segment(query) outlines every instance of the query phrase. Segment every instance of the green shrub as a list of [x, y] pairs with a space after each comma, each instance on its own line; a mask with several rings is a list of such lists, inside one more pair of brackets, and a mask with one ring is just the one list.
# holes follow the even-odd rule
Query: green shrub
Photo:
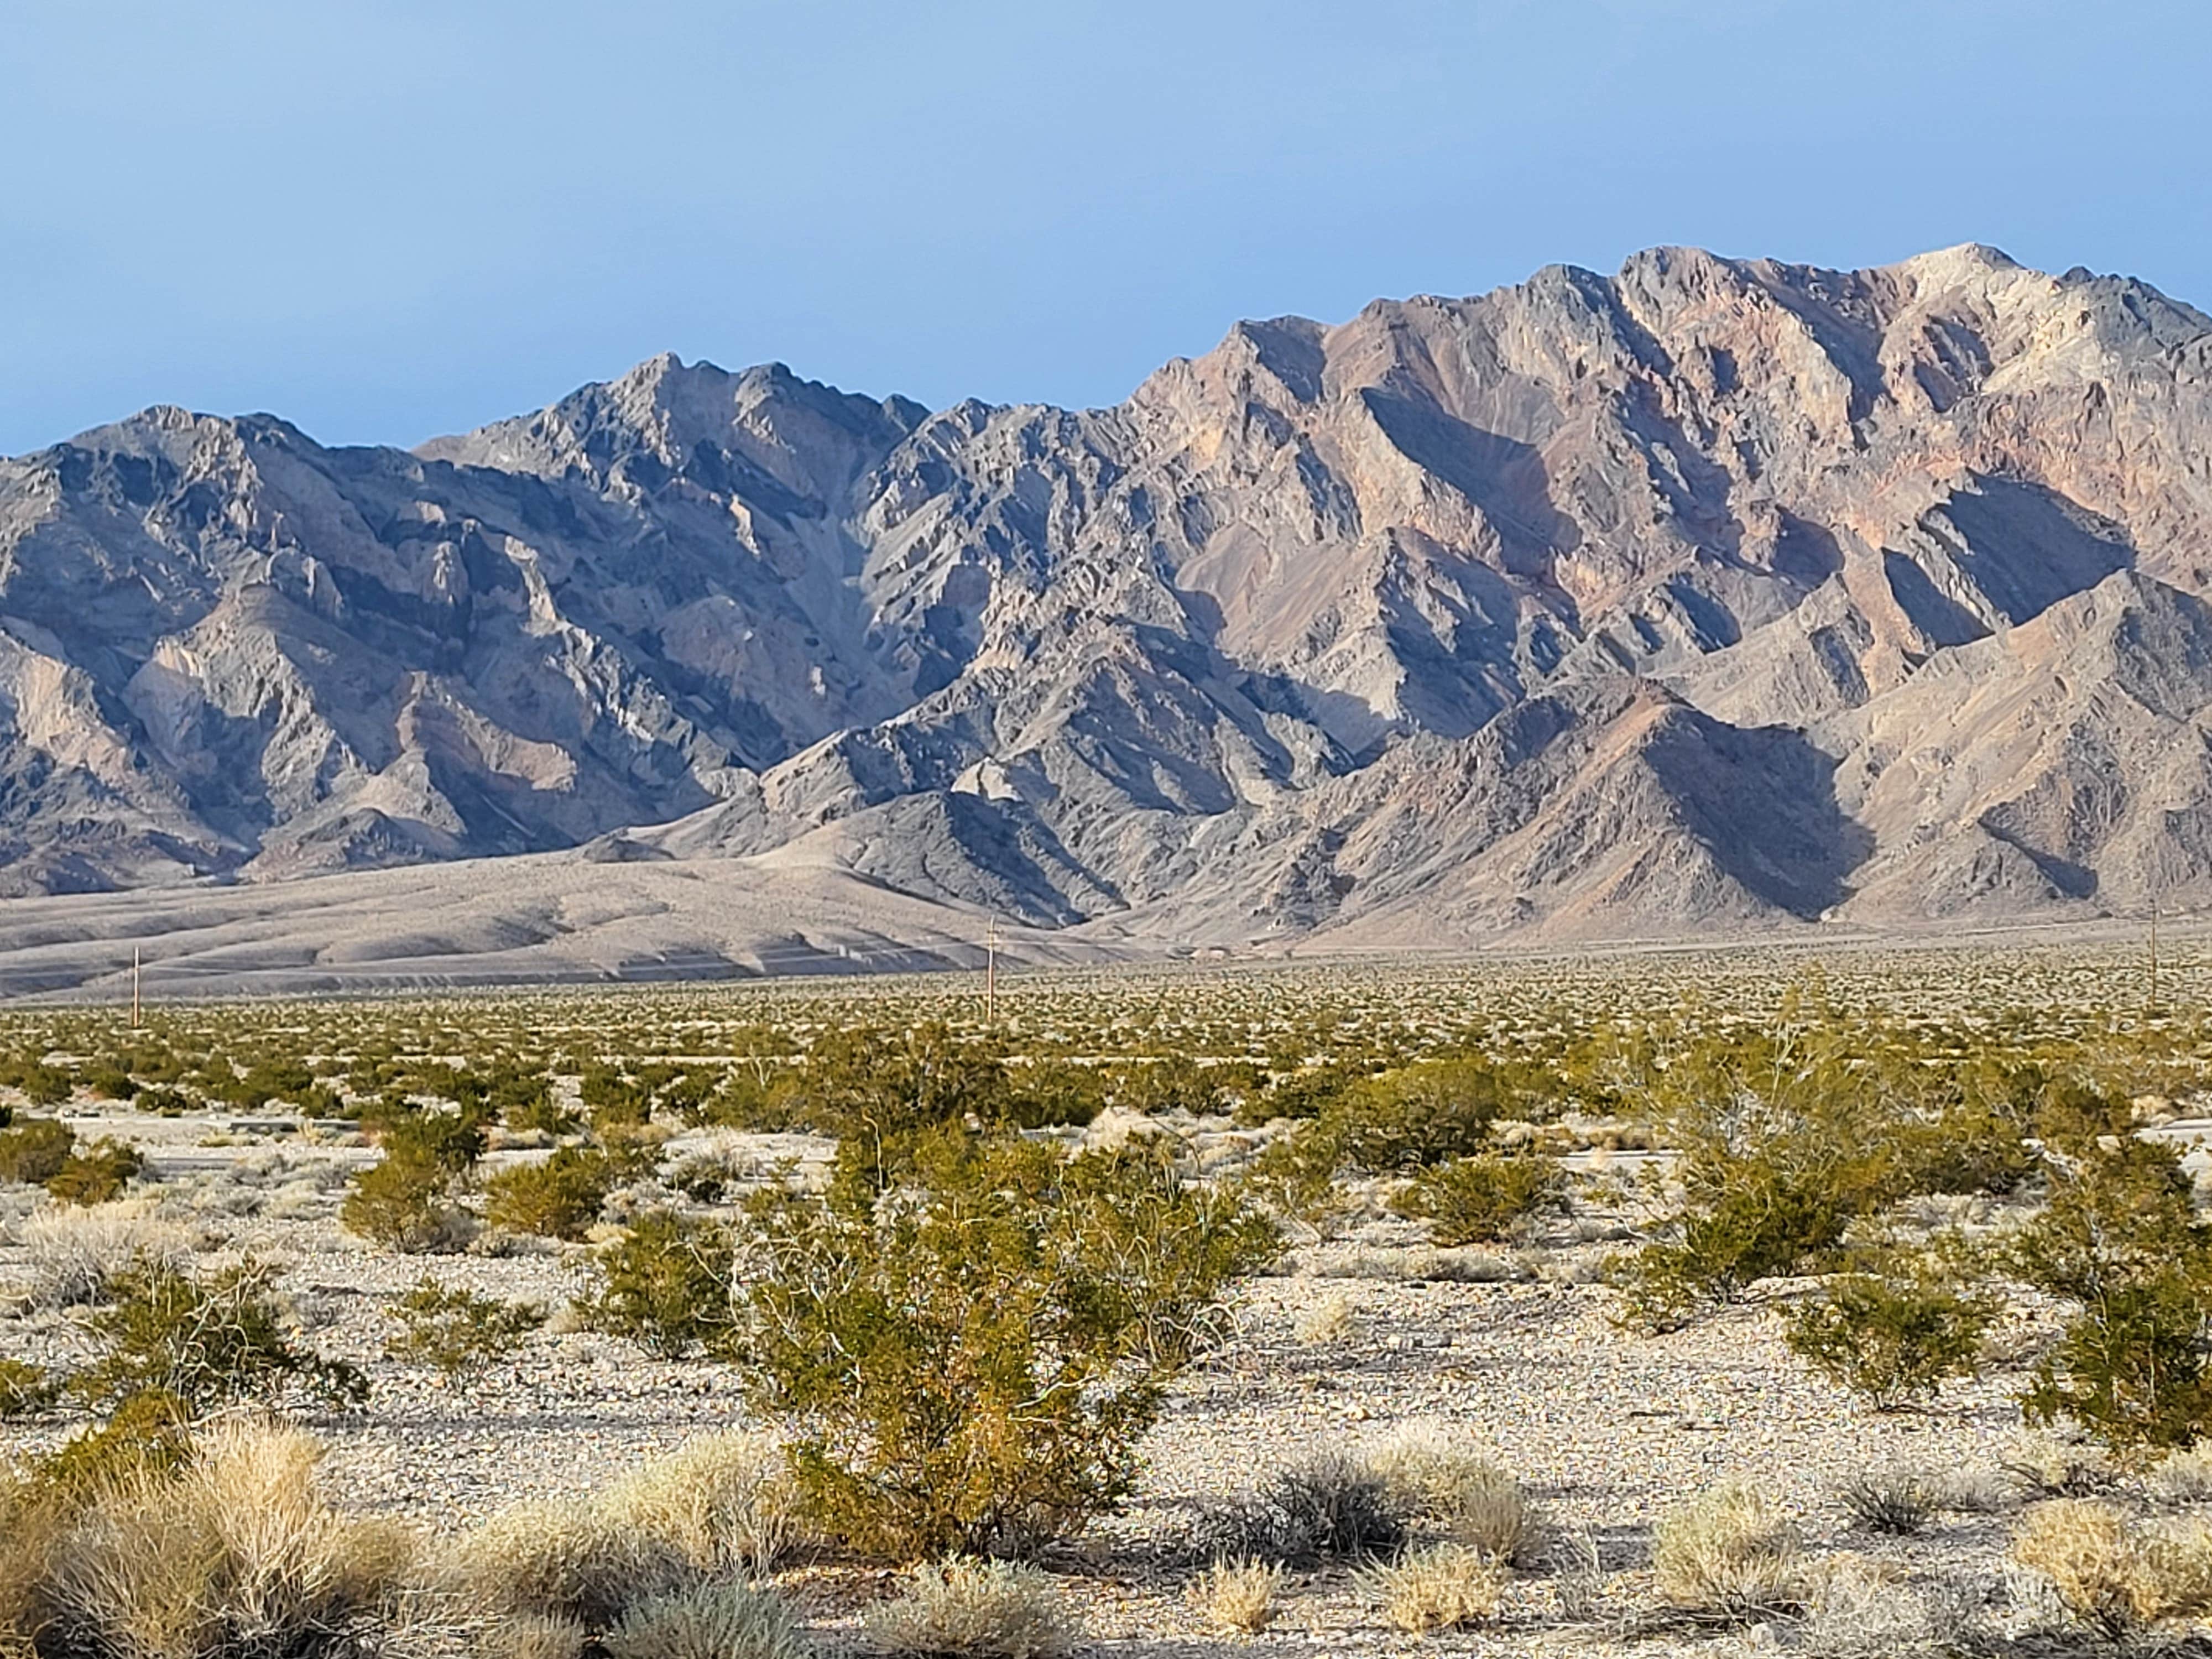
[[514, 1165], [495, 1175], [485, 1183], [487, 1220], [507, 1231], [538, 1235], [571, 1242], [580, 1239], [596, 1221], [617, 1177], [614, 1165], [605, 1152], [590, 1148], [562, 1146], [541, 1163]]
[[457, 1249], [468, 1237], [468, 1217], [453, 1200], [458, 1177], [428, 1152], [403, 1146], [392, 1147], [378, 1163], [357, 1173], [339, 1210], [340, 1223], [347, 1231], [404, 1254]]
[[735, 1340], [738, 1321], [732, 1301], [735, 1250], [726, 1230], [716, 1224], [659, 1211], [640, 1217], [624, 1237], [601, 1249], [595, 1261], [596, 1289], [578, 1308], [586, 1328], [629, 1340], [656, 1357], [680, 1358], [696, 1352], [726, 1355]]
[[100, 1358], [71, 1380], [71, 1390], [89, 1401], [111, 1405], [146, 1392], [172, 1397], [191, 1415], [241, 1399], [270, 1401], [297, 1390], [337, 1405], [358, 1405], [367, 1397], [367, 1382], [353, 1366], [295, 1347], [267, 1286], [265, 1272], [251, 1263], [201, 1279], [166, 1265], [141, 1261], [111, 1281], [113, 1303], [91, 1314], [88, 1328], [106, 1349]]
[[0, 1182], [42, 1183], [61, 1171], [75, 1146], [76, 1135], [69, 1127], [54, 1119], [27, 1118], [0, 1133]]
[[0, 1085], [10, 1085], [21, 1091], [32, 1105], [53, 1106], [65, 1103], [70, 1098], [75, 1079], [70, 1071], [48, 1065], [42, 1057], [17, 1055], [0, 1060]]
[[104, 1137], [82, 1152], [72, 1152], [43, 1184], [49, 1194], [58, 1200], [82, 1206], [109, 1202], [123, 1194], [131, 1180], [142, 1172], [143, 1158], [133, 1146]]
[[59, 1388], [40, 1365], [0, 1358], [0, 1419], [28, 1415], [42, 1411], [53, 1404], [59, 1395]]
[[1358, 1170], [1378, 1172], [1419, 1168], [1486, 1151], [1494, 1121], [1519, 1111], [1523, 1101], [1512, 1075], [1484, 1063], [1467, 1060], [1424, 1062], [1349, 1088], [1330, 1102], [1322, 1121], [1333, 1127], [1342, 1158]]
[[1935, 1394], [1947, 1379], [1973, 1375], [1984, 1336], [1998, 1310], [1993, 1300], [1960, 1291], [1924, 1269], [1893, 1276], [1863, 1272], [1838, 1275], [1789, 1316], [1786, 1340], [1790, 1348], [1831, 1379], [1867, 1398], [1877, 1410], [1888, 1411]]
[[2212, 1301], [2212, 1231], [2194, 1215], [2191, 1182], [2176, 1149], [2141, 1140], [2124, 1128], [2124, 1104], [2114, 1101], [2096, 1113], [2069, 1101], [2063, 1115], [2075, 1121], [2046, 1126], [2054, 1146], [2049, 1203], [2014, 1240], [2006, 1259], [2011, 1272], [2028, 1285], [2072, 1304], [2075, 1310], [2054, 1349], [2040, 1361], [2021, 1402], [2031, 1421], [2070, 1419], [2106, 1446], [2130, 1452], [2184, 1446], [2212, 1430], [2212, 1366], [2205, 1309]]
[[116, 1403], [104, 1422], [82, 1431], [30, 1466], [31, 1486], [51, 1493], [66, 1494], [117, 1484], [123, 1477], [137, 1471], [173, 1468], [190, 1454], [189, 1413], [181, 1400], [157, 1389], [128, 1394]]
[[1401, 1216], [1428, 1221], [1435, 1243], [1446, 1247], [1498, 1241], [1519, 1222], [1543, 1210], [1560, 1208], [1565, 1200], [1565, 1178], [1554, 1160], [1536, 1153], [1485, 1153], [1458, 1158], [1419, 1171], [1392, 1200], [1391, 1208]]
[[449, 1289], [426, 1277], [387, 1310], [403, 1328], [385, 1345], [388, 1357], [429, 1364], [449, 1380], [464, 1376], [514, 1352], [546, 1321], [544, 1309], [537, 1304], [513, 1304], [457, 1287]]
[[916, 1139], [900, 1183], [863, 1210], [782, 1191], [761, 1194], [751, 1206], [743, 1283], [748, 1381], [757, 1409], [794, 1426], [793, 1469], [817, 1527], [855, 1548], [906, 1559], [962, 1548], [1030, 1548], [1112, 1507], [1130, 1488], [1138, 1442], [1157, 1416], [1164, 1380], [1206, 1335], [1225, 1279], [1273, 1254], [1273, 1231], [1230, 1199], [1184, 1187], [1169, 1160], [1144, 1152], [1070, 1158], [1051, 1146], [947, 1129]]

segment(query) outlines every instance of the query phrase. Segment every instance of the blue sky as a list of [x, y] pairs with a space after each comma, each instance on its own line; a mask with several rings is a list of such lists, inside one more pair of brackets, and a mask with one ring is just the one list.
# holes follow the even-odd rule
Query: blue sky
[[409, 443], [539, 404], [663, 349], [732, 366], [770, 359], [853, 388], [921, 398], [1113, 402], [1166, 357], [1204, 351], [1236, 318], [1293, 312], [1339, 319], [1378, 295], [1478, 292], [1559, 260], [1610, 270], [1636, 247], [1665, 241], [1832, 264], [1869, 264], [1972, 239], [2045, 267], [2126, 270], [2212, 309], [2212, 146], [2204, 119], [2212, 9], [2196, 0], [1108, 0], [568, 3], [391, 0], [0, 0], [0, 453], [20, 453], [155, 401], [227, 412], [275, 409], [326, 441]]

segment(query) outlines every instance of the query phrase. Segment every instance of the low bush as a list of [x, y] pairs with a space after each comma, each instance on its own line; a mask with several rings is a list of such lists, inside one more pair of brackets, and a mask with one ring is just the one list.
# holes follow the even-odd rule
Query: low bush
[[105, 1137], [81, 1152], [73, 1152], [42, 1184], [52, 1196], [66, 1203], [82, 1206], [106, 1204], [121, 1197], [129, 1184], [143, 1169], [143, 1158], [134, 1147]]
[[1116, 1504], [1133, 1481], [1137, 1443], [1158, 1415], [1164, 1380], [1216, 1332], [1218, 1292], [1230, 1276], [1273, 1253], [1273, 1231], [1229, 1197], [1187, 1186], [1167, 1153], [1150, 1147], [1069, 1156], [1050, 1145], [948, 1128], [916, 1139], [903, 1155], [898, 1184], [870, 1199], [864, 1186], [829, 1201], [781, 1190], [761, 1194], [749, 1210], [742, 1273], [744, 1357], [756, 1409], [795, 1425], [794, 1468], [812, 1516], [830, 1534], [861, 1551], [913, 1559], [949, 1548], [1018, 1552], [1036, 1547]]
[[76, 1134], [68, 1126], [51, 1118], [26, 1118], [0, 1131], [0, 1183], [40, 1184], [51, 1179], [64, 1167], [75, 1146]]
[[60, 1388], [40, 1365], [0, 1358], [0, 1419], [31, 1415], [47, 1409], [59, 1398]]
[[641, 1215], [622, 1238], [600, 1249], [593, 1262], [594, 1288], [576, 1307], [585, 1328], [631, 1340], [656, 1358], [681, 1358], [697, 1353], [727, 1355], [737, 1340], [740, 1321], [733, 1301], [735, 1248], [726, 1229], [714, 1223], [689, 1218], [667, 1211]]
[[2077, 1105], [2074, 1114], [2087, 1119], [2078, 1131], [2055, 1133], [2049, 1203], [2013, 1240], [2006, 1264], [2019, 1279], [2075, 1308], [2057, 1343], [2039, 1364], [2021, 1402], [2031, 1422], [2072, 1421], [2109, 1448], [2137, 1454], [2189, 1444], [2212, 1430], [2212, 1342], [2208, 1342], [2207, 1305], [2212, 1303], [2212, 1230], [2193, 1212], [2192, 1184], [2176, 1149], [2136, 1138], [2122, 1103], [2111, 1102], [2096, 1115]]
[[1032, 1567], [1003, 1561], [957, 1560], [917, 1571], [904, 1594], [869, 1608], [861, 1619], [864, 1638], [870, 1648], [898, 1659], [941, 1659], [956, 1654], [968, 1659], [1063, 1659], [1076, 1645], [1079, 1629], [1064, 1598], [1048, 1577]]
[[467, 1243], [473, 1227], [465, 1212], [453, 1200], [461, 1178], [427, 1151], [393, 1144], [377, 1164], [357, 1174], [340, 1208], [340, 1224], [349, 1231], [407, 1255], [456, 1250]]
[[1975, 1374], [1985, 1336], [1999, 1310], [1995, 1299], [1960, 1290], [1924, 1270], [1895, 1276], [1861, 1272], [1838, 1275], [1788, 1316], [1785, 1339], [1790, 1347], [1829, 1378], [1863, 1396], [1879, 1411], [1891, 1411], [1936, 1394], [1946, 1380]]
[[1428, 1222], [1433, 1241], [1444, 1247], [1495, 1242], [1506, 1237], [1518, 1224], [1544, 1210], [1562, 1208], [1565, 1200], [1565, 1178], [1553, 1159], [1536, 1152], [1485, 1153], [1457, 1158], [1419, 1171], [1392, 1200], [1391, 1208], [1401, 1215]]
[[1411, 1552], [1398, 1561], [1370, 1569], [1363, 1575], [1362, 1587], [1392, 1625], [1412, 1634], [1468, 1629], [1492, 1619], [1497, 1612], [1507, 1575], [1496, 1558], [1478, 1548], [1446, 1542]]
[[1886, 1535], [1905, 1536], [1919, 1533], [1943, 1505], [1945, 1494], [1940, 1483], [1923, 1471], [1908, 1468], [1865, 1472], [1845, 1479], [1837, 1489], [1838, 1500], [1857, 1524], [1870, 1531]]
[[595, 1632], [605, 1631], [641, 1603], [687, 1588], [693, 1575], [676, 1547], [596, 1505], [545, 1502], [519, 1506], [495, 1516], [463, 1539], [458, 1553], [456, 1576], [462, 1599], [483, 1618], [554, 1620]]
[[1411, 1518], [1442, 1529], [1452, 1541], [1479, 1550], [1495, 1561], [1508, 1565], [1531, 1556], [1541, 1544], [1547, 1533], [1541, 1514], [1510, 1474], [1455, 1437], [1439, 1431], [1415, 1426], [1398, 1432], [1366, 1456], [1364, 1468], [1382, 1480], [1393, 1504]]
[[1193, 1552], [1202, 1559], [1248, 1559], [1293, 1567], [1310, 1567], [1332, 1561], [1364, 1561], [1395, 1555], [1408, 1536], [1408, 1516], [1384, 1478], [1365, 1463], [1342, 1454], [1323, 1454], [1281, 1471], [1261, 1492], [1203, 1512], [1197, 1523]]
[[2108, 1640], [2119, 1642], [2159, 1624], [2196, 1618], [2212, 1609], [2212, 1532], [2198, 1522], [2148, 1528], [2131, 1522], [2110, 1504], [2089, 1499], [2063, 1499], [2039, 1505], [2027, 1514], [2012, 1539], [2011, 1559], [2046, 1581], [2068, 1615]]
[[1248, 1560], [1224, 1560], [1212, 1564], [1195, 1575], [1185, 1593], [1188, 1604], [1214, 1630], [1231, 1634], [1257, 1634], [1273, 1622], [1285, 1576], [1283, 1567], [1273, 1563]]
[[457, 1287], [448, 1289], [425, 1277], [386, 1310], [402, 1328], [385, 1344], [388, 1357], [428, 1364], [449, 1380], [467, 1376], [518, 1351], [529, 1335], [545, 1323], [545, 1311], [540, 1305], [510, 1303]]
[[730, 1430], [695, 1439], [614, 1486], [600, 1500], [600, 1507], [618, 1522], [667, 1546], [698, 1573], [724, 1577], [741, 1572], [764, 1578], [787, 1558], [803, 1537], [799, 1498], [780, 1443], [763, 1434]]
[[2212, 1448], [2197, 1446], [2175, 1450], [2160, 1458], [2145, 1474], [2146, 1488], [2155, 1501], [2176, 1506], [2212, 1502]]
[[148, 1392], [173, 1398], [193, 1416], [216, 1406], [243, 1400], [274, 1401], [297, 1390], [334, 1405], [357, 1406], [367, 1398], [368, 1383], [357, 1368], [296, 1346], [269, 1291], [264, 1271], [250, 1263], [202, 1279], [165, 1264], [140, 1263], [113, 1281], [113, 1303], [90, 1316], [88, 1328], [105, 1348], [100, 1357], [71, 1380], [71, 1389], [88, 1401], [111, 1405]]
[[174, 1228], [161, 1222], [141, 1202], [118, 1202], [84, 1207], [46, 1205], [25, 1219], [18, 1231], [18, 1241], [31, 1270], [31, 1298], [39, 1308], [65, 1308], [106, 1300], [112, 1280], [141, 1261], [174, 1267], [186, 1255], [187, 1240]]
[[390, 1629], [410, 1578], [416, 1547], [411, 1533], [390, 1522], [353, 1520], [334, 1512], [317, 1492], [313, 1476], [320, 1449], [295, 1431], [231, 1422], [211, 1429], [174, 1468], [144, 1468], [87, 1488], [64, 1514], [38, 1596], [49, 1622], [38, 1640], [42, 1652], [159, 1655], [164, 1659], [210, 1659], [234, 1655], [336, 1656], [354, 1654]]
[[708, 1583], [645, 1599], [632, 1607], [605, 1633], [600, 1644], [611, 1659], [803, 1659], [810, 1650], [787, 1607], [775, 1593], [731, 1583]]
[[1741, 1486], [1726, 1485], [1703, 1492], [1663, 1514], [1653, 1528], [1652, 1564], [1662, 1594], [1674, 1608], [1695, 1615], [1726, 1619], [1757, 1619], [1799, 1607], [1808, 1587], [1797, 1531], [1763, 1494]]
[[511, 1232], [537, 1235], [569, 1242], [580, 1241], [597, 1221], [617, 1175], [605, 1152], [592, 1148], [562, 1146], [541, 1163], [514, 1165], [492, 1176], [485, 1184], [487, 1220]]

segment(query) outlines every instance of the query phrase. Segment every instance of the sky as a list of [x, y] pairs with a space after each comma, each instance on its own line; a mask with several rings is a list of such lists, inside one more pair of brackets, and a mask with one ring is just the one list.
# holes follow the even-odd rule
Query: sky
[[2212, 310], [2212, 8], [2197, 0], [624, 0], [622, 5], [549, 0], [0, 0], [0, 453], [21, 453], [154, 403], [282, 414], [325, 442], [408, 444], [535, 407], [665, 349], [733, 368], [764, 361], [872, 394], [1092, 405], [1116, 401], [1165, 359], [1206, 350], [1237, 318], [1293, 313], [1340, 320], [1376, 296], [1481, 292], [1559, 261], [1607, 270], [1655, 243], [1856, 267], [1973, 240], [2035, 266], [2128, 272]]

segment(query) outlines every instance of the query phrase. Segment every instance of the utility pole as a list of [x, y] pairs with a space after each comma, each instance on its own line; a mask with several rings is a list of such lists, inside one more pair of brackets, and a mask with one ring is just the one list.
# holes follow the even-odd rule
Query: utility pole
[[987, 1024], [995, 1024], [995, 961], [997, 944], [995, 918], [994, 915], [988, 921], [986, 946], [987, 953], [986, 982]]
[[131, 1028], [135, 1030], [140, 1027], [142, 1006], [141, 998], [141, 946], [134, 943], [131, 987], [132, 991]]

